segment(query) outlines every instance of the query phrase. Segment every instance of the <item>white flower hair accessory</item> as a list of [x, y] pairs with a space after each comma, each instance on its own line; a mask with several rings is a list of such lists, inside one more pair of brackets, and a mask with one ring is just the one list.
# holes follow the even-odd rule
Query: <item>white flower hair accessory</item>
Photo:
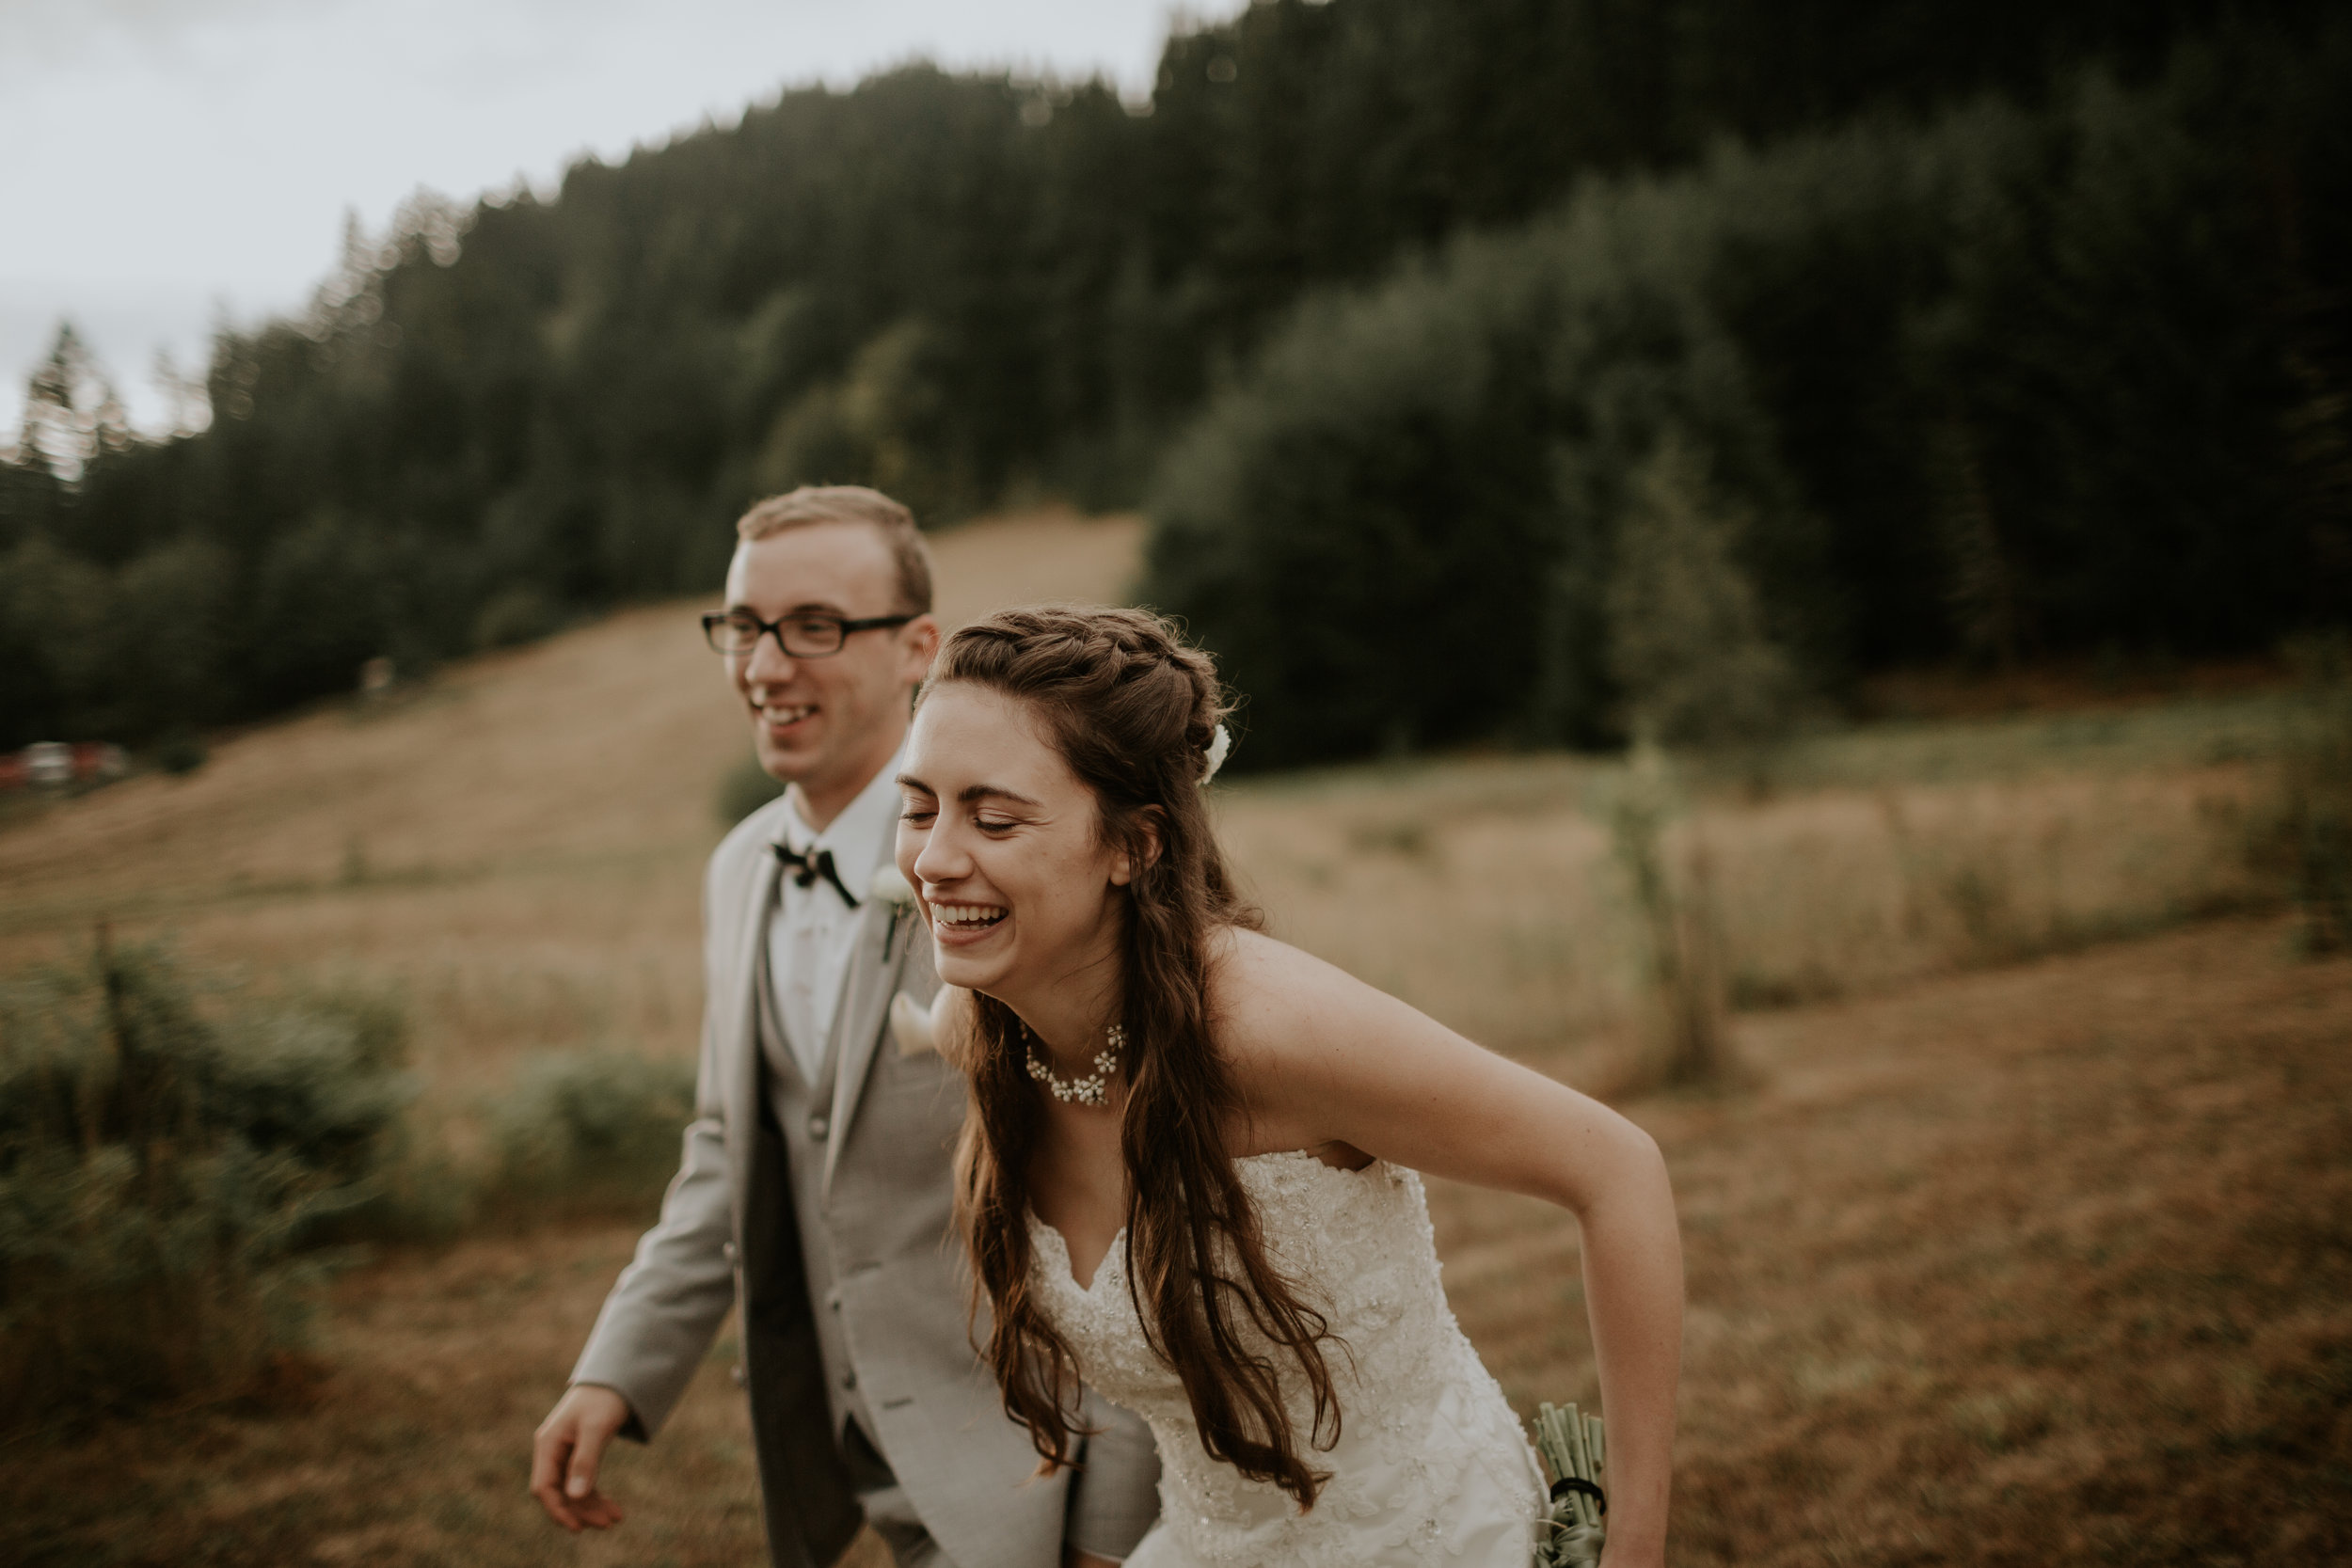
[[1227, 728], [1220, 722], [1216, 726], [1213, 737], [1205, 752], [1205, 768], [1199, 782], [1203, 787], [1216, 775], [1226, 759], [1231, 748], [1231, 736]]

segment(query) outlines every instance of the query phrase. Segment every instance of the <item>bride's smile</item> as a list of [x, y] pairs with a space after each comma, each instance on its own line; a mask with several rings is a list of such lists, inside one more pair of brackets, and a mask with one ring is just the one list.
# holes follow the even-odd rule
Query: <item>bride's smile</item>
[[1099, 1036], [1115, 990], [1116, 954], [1124, 906], [1118, 891], [1130, 880], [1129, 857], [1101, 839], [1095, 797], [1041, 735], [1030, 706], [977, 686], [949, 684], [930, 694], [914, 720], [899, 781], [903, 798], [898, 847], [898, 870], [919, 893], [943, 983], [993, 995], [1020, 1014], [1057, 1057], [1080, 1065]]
[[1129, 1557], [1127, 1568], [1205, 1568], [1225, 1562], [1400, 1568], [1444, 1557], [1468, 1568], [1527, 1568], [1551, 1509], [1542, 1470], [1504, 1397], [1446, 1305], [1420, 1171], [1548, 1198], [1576, 1216], [1604, 1402], [1611, 1482], [1608, 1568], [1661, 1568], [1681, 1300], [1673, 1193], [1654, 1140], [1621, 1116], [1263, 931], [1227, 867], [1203, 790], [1232, 744], [1214, 662], [1150, 611], [1048, 606], [999, 612], [951, 636], [919, 697], [903, 761], [898, 867], [918, 894], [940, 980], [929, 1037], [971, 1096], [957, 1156], [958, 1212], [986, 1320], [984, 1357], [1048, 1471], [1086, 1462], [1074, 1381], [1144, 1417], [1161, 1449], [1163, 1518]]

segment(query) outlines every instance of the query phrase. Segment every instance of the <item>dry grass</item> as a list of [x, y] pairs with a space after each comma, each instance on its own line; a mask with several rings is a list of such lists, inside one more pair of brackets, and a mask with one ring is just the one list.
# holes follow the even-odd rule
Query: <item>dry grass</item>
[[[1641, 1101], [1629, 1107], [1669, 1152], [1685, 1216], [1692, 1299], [1675, 1560], [1681, 1564], [2332, 1564], [2352, 1547], [2352, 960], [2296, 963], [2279, 919], [2226, 922], [2013, 968], [1930, 980], [1882, 997], [1743, 1019], [1740, 1042], [1763, 1085], [1727, 1097]], [[624, 1453], [612, 1480], [635, 1515], [615, 1536], [575, 1544], [541, 1522], [522, 1491], [528, 1433], [632, 1240], [627, 1227], [539, 1234], [390, 1259], [338, 1286], [316, 1366], [266, 1404], [171, 1417], [9, 1453], [0, 1471], [0, 1536], [11, 1563], [50, 1564], [743, 1564], [759, 1549], [744, 1419], [719, 1352], [658, 1445]], [[1433, 1196], [1456, 1309], [1518, 1405], [1593, 1394], [1570, 1223], [1543, 1205], [1440, 1183]]]
[[[336, 706], [226, 742], [193, 779], [143, 778], [66, 804], [0, 835], [0, 968], [74, 947], [103, 917], [129, 935], [167, 933], [197, 960], [275, 981], [326, 979], [394, 989], [411, 1008], [431, 1111], [454, 1114], [527, 1052], [591, 1045], [688, 1055], [699, 1014], [698, 866], [718, 833], [713, 792], [743, 752], [739, 715], [683, 604], [635, 610], [540, 645], [468, 663], [381, 712]], [[1704, 838], [1734, 1000], [1783, 1004], [2049, 949], [2276, 895], [2247, 854], [2265, 819], [2279, 719], [2271, 699], [2242, 694], [2133, 710], [1896, 726], [1814, 740], [1775, 759], [1776, 794], [1710, 786], [1680, 833]], [[1524, 1052], [1581, 1041], [1581, 1081], [1607, 1081], [1640, 1006], [1638, 931], [1603, 826], [1614, 765], [1544, 757], [1458, 761], [1241, 784], [1219, 792], [1229, 844], [1282, 933], [1499, 1048]], [[996, 605], [1046, 597], [1117, 598], [1134, 569], [1139, 524], [1051, 513], [980, 522], [939, 540], [944, 618], [957, 624]]]
[[[2277, 899], [2280, 877], [2255, 854], [2273, 808], [2274, 772], [2262, 761], [2181, 765], [2134, 757], [2130, 763], [1910, 784], [1830, 782], [1757, 800], [1738, 788], [1705, 789], [1667, 838], [1667, 860], [1685, 866], [1704, 845], [1711, 911], [1734, 1003], [1772, 1006], [1875, 990], [1915, 976], [2014, 958]], [[1625, 1075], [1643, 1006], [1642, 927], [1606, 824], [1621, 767], [1562, 757], [1473, 761], [1236, 786], [1221, 800], [1221, 828], [1249, 884], [1282, 934], [1500, 1050], [1553, 1053], [1571, 1041], [1570, 1076], [1604, 1085]]]
[[[0, 969], [77, 948], [101, 918], [130, 936], [167, 933], [193, 959], [273, 980], [325, 977], [393, 989], [408, 1002], [432, 1104], [450, 1109], [531, 1050], [612, 1043], [660, 1055], [691, 1055], [700, 1009], [698, 876], [719, 832], [713, 792], [746, 750], [740, 713], [693, 621], [700, 603], [638, 609], [528, 649], [470, 661], [377, 712], [339, 705], [220, 743], [204, 770], [185, 780], [149, 776], [63, 804], [0, 835]], [[1115, 599], [1122, 594], [1141, 537], [1139, 521], [1048, 512], [978, 522], [938, 538], [941, 614], [952, 626], [1003, 605], [1044, 598]]]
[[[1691, 1303], [1676, 1557], [1683, 1564], [2338, 1563], [2352, 1552], [2352, 962], [2296, 963], [2283, 921], [2232, 922], [1997, 972], [1935, 980], [1883, 998], [1745, 1020], [1740, 1037], [1766, 1086], [1734, 1098], [1648, 1101], [1633, 1108], [1669, 1151], [1687, 1234]], [[1544, 1206], [1452, 1187], [1437, 1196], [1453, 1299], [1517, 1402], [1594, 1395], [1570, 1225]]]
[[405, 1254], [345, 1278], [336, 1290], [315, 1360], [290, 1367], [270, 1394], [243, 1406], [167, 1417], [9, 1454], [1, 1539], [8, 1561], [21, 1564], [740, 1564], [761, 1560], [760, 1523], [745, 1412], [724, 1370], [732, 1347], [723, 1344], [657, 1446], [621, 1446], [609, 1476], [632, 1511], [624, 1531], [574, 1543], [547, 1522], [525, 1492], [530, 1433], [558, 1390], [604, 1294], [635, 1241], [632, 1227], [612, 1227], [468, 1243], [437, 1257]]
[[[1688, 1225], [1693, 1307], [1677, 1560], [1690, 1564], [2339, 1561], [2352, 1508], [2352, 963], [2296, 964], [2277, 919], [2231, 919], [2079, 952], [2085, 943], [2276, 898], [2263, 862], [2279, 715], [2270, 697], [2243, 691], [2109, 713], [1978, 718], [1821, 737], [1773, 760], [1766, 791], [1706, 783], [1668, 850], [1706, 846], [1714, 920], [1740, 1000], [1733, 1037], [1755, 1080], [1722, 1096], [1633, 1101], [1673, 1159]], [[373, 715], [334, 707], [224, 743], [195, 778], [135, 780], [0, 831], [0, 969], [81, 944], [99, 917], [271, 982], [351, 981], [397, 989], [413, 1014], [428, 1114], [454, 1117], [529, 1050], [599, 1045], [687, 1054], [700, 1008], [696, 890], [718, 782], [741, 753], [740, 721], [679, 604], [465, 666]], [[738, 1563], [756, 1560], [758, 1527], [740, 1406], [715, 1356], [670, 1433], [615, 1472], [637, 1514], [620, 1537], [577, 1544], [545, 1527], [521, 1491], [528, 1433], [560, 1382], [634, 1230], [564, 1227], [387, 1257], [334, 1288], [317, 1353], [257, 1402], [15, 1444], [0, 1475], [0, 1559], [11, 1563]], [[1639, 998], [1637, 936], [1605, 830], [1613, 765], [1541, 756], [1364, 768], [1219, 787], [1224, 832], [1279, 931], [1485, 1040], [1587, 1085], [1622, 1081]], [[1569, 1225], [1539, 1206], [1447, 1187], [1436, 1195], [1454, 1301], [1518, 1402], [1592, 1396]], [[1133, 566], [1136, 525], [1047, 515], [983, 523], [940, 541], [950, 618], [1025, 598], [1116, 596]]]

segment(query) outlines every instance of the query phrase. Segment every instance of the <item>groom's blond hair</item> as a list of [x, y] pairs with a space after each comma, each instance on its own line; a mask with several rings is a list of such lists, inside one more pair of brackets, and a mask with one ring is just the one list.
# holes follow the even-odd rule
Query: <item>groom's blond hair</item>
[[932, 557], [909, 508], [877, 490], [858, 485], [806, 485], [756, 502], [737, 522], [739, 539], [746, 545], [795, 528], [835, 522], [862, 524], [877, 530], [891, 555], [896, 572], [900, 613], [928, 614], [933, 607]]

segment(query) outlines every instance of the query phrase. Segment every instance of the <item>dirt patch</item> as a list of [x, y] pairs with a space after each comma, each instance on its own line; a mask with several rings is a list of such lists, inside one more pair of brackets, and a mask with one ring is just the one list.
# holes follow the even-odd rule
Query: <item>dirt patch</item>
[[[1942, 979], [1875, 1000], [1741, 1020], [1737, 1035], [1761, 1085], [1714, 1099], [1653, 1101], [1631, 1108], [1669, 1151], [1687, 1235], [1691, 1304], [1675, 1560], [1689, 1564], [2341, 1562], [2352, 1541], [2352, 962], [2296, 963], [2284, 922], [2231, 922], [2006, 970]], [[1435, 1196], [1457, 1311], [1522, 1410], [1540, 1398], [1595, 1398], [1570, 1224], [1545, 1206], [1448, 1186]]]
[[[1669, 1152], [1686, 1225], [1692, 1301], [1674, 1558], [1680, 1564], [2337, 1563], [2352, 1544], [2352, 961], [2296, 962], [2282, 920], [2226, 922], [2013, 968], [1935, 980], [1865, 1001], [1742, 1018], [1736, 1033], [1756, 1085], [1720, 1097], [1650, 1100], [1630, 1107]], [[12, 1564], [746, 1564], [761, 1550], [746, 1423], [722, 1344], [657, 1445], [621, 1453], [611, 1481], [633, 1514], [612, 1536], [576, 1542], [547, 1526], [524, 1493], [528, 1441], [635, 1236], [611, 1226], [388, 1257], [335, 1287], [313, 1368], [267, 1402], [17, 1445], [0, 1469], [0, 1539]], [[1542, 1204], [1438, 1182], [1432, 1193], [1455, 1309], [1523, 1412], [1540, 1399], [1595, 1398], [1571, 1223]]]
[[333, 1290], [315, 1354], [324, 1374], [288, 1404], [263, 1401], [21, 1445], [4, 1469], [8, 1560], [23, 1563], [677, 1564], [739, 1564], [759, 1559], [761, 1535], [745, 1411], [726, 1372], [730, 1345], [723, 1342], [656, 1447], [621, 1446], [609, 1476], [632, 1511], [624, 1533], [575, 1542], [547, 1523], [526, 1493], [530, 1433], [558, 1392], [606, 1291], [635, 1243], [635, 1227], [612, 1227], [467, 1243], [438, 1255], [397, 1254], [346, 1275]]

